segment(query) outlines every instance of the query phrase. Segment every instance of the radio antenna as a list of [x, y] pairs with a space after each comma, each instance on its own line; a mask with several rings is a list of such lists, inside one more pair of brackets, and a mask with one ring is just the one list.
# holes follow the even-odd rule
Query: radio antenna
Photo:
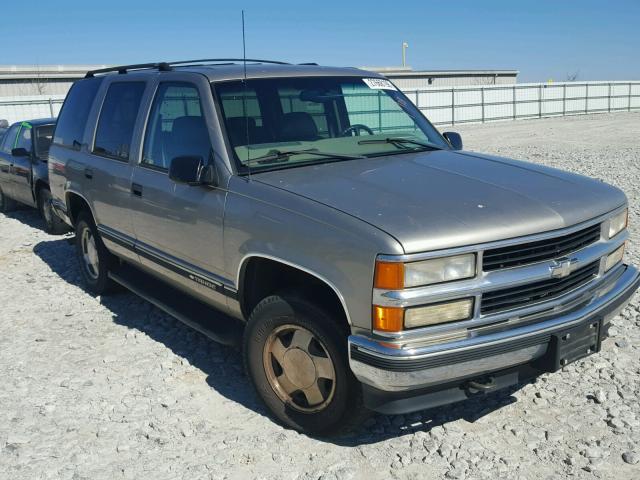
[[247, 158], [247, 164], [249, 181], [251, 178], [250, 156], [249, 143], [249, 122], [247, 112], [246, 95], [247, 97], [247, 81], [246, 58], [246, 49], [245, 26], [245, 20], [244, 9], [241, 13], [242, 19], [242, 33], [243, 55], [243, 100], [242, 104], [243, 110], [243, 115], [245, 127]]

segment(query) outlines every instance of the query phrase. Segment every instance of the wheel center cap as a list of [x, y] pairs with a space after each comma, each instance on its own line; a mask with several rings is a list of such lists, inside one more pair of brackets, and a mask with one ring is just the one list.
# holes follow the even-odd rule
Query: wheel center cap
[[293, 348], [286, 351], [283, 358], [283, 370], [288, 379], [298, 388], [303, 389], [310, 387], [316, 379], [316, 369], [312, 359], [307, 353], [302, 350], [297, 348]]

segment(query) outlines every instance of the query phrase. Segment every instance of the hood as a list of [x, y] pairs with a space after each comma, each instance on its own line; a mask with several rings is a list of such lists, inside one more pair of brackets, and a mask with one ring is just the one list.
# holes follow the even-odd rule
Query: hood
[[316, 201], [360, 219], [379, 228], [397, 239], [407, 254], [494, 241], [559, 229], [578, 224], [611, 211], [625, 203], [627, 198], [620, 190], [597, 180], [547, 167], [488, 155], [441, 150], [324, 164], [255, 174], [254, 179]]

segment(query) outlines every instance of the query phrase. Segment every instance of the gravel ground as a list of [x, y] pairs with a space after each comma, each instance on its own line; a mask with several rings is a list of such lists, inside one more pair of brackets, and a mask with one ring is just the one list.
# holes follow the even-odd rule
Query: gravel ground
[[[640, 332], [640, 296], [617, 319], [601, 354], [576, 363], [557, 374], [543, 376], [535, 383], [455, 406], [403, 416], [373, 416], [357, 433], [329, 440], [312, 439], [280, 427], [269, 418], [242, 373], [238, 352], [216, 345], [126, 291], [105, 298], [93, 298], [82, 289], [72, 246], [63, 238], [45, 235], [35, 212], [24, 210], [0, 218], [0, 479], [192, 479], [255, 478], [269, 479], [508, 478], [640, 478]], [[615, 114], [458, 127], [469, 149], [527, 159], [597, 177], [623, 188], [630, 199], [632, 240], [627, 257], [639, 264], [640, 114]]]

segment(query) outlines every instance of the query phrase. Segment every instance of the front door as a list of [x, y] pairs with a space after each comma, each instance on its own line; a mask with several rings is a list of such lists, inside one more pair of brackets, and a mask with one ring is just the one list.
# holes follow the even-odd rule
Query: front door
[[0, 188], [5, 196], [13, 198], [13, 181], [11, 177], [11, 170], [13, 166], [13, 157], [11, 152], [15, 144], [16, 138], [21, 126], [20, 124], [14, 124], [6, 133], [0, 146]]
[[29, 154], [25, 156], [13, 156], [13, 165], [11, 169], [11, 174], [13, 197], [18, 201], [26, 205], [35, 206], [35, 203], [31, 187], [32, 183], [32, 166], [33, 144], [32, 139], [33, 129], [31, 124], [27, 122], [22, 122], [21, 126], [16, 138], [14, 148], [20, 148], [25, 150]]
[[210, 303], [222, 307], [226, 304], [225, 285], [229, 284], [223, 272], [222, 229], [224, 206], [226, 193], [223, 189], [201, 186], [190, 186], [176, 183], [169, 179], [168, 172], [171, 159], [181, 156], [197, 156], [208, 162], [212, 160], [212, 149], [208, 125], [212, 125], [212, 119], [207, 117], [210, 110], [203, 108], [203, 95], [211, 95], [210, 87], [205, 81], [203, 85], [177, 80], [159, 82], [147, 122], [141, 158], [134, 171], [132, 189], [133, 194], [131, 204], [137, 249], [141, 261], [149, 268], [178, 284], [184, 289]]

